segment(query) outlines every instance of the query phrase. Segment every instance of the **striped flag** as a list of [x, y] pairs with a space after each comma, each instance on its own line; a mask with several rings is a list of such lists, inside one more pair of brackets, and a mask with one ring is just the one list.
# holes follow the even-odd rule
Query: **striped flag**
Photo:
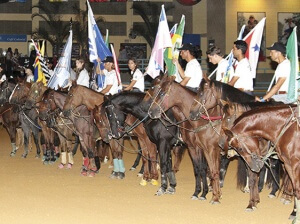
[[[184, 31], [185, 23], [185, 17], [186, 16], [182, 15], [180, 22], [176, 30], [174, 35], [172, 37], [172, 47], [165, 50], [164, 55], [165, 62], [168, 70], [168, 75], [174, 75], [177, 73], [177, 69], [175, 65], [174, 65], [172, 61], [174, 57], [175, 58], [178, 59], [179, 55], [179, 52], [178, 48], [182, 45], [182, 40]], [[178, 78], [181, 76], [177, 77]]]
[[298, 51], [297, 39], [297, 26], [293, 28], [293, 32], [291, 34], [288, 39], [286, 48], [287, 50], [287, 57], [290, 61], [291, 65], [291, 69], [290, 73], [289, 82], [288, 92], [287, 96], [288, 102], [292, 103], [296, 101], [297, 101], [298, 95], [298, 90], [300, 86], [299, 73]]
[[162, 6], [158, 28], [155, 41], [154, 46], [152, 50], [148, 66], [146, 72], [149, 75], [153, 78], [159, 76], [160, 72], [160, 71], [164, 71], [164, 52], [165, 48], [170, 47], [172, 47], [172, 41], [170, 35], [167, 19], [164, 8], [164, 4]]
[[43, 56], [44, 54], [45, 45], [45, 41], [42, 41], [42, 45], [41, 48], [40, 48], [38, 43], [36, 43], [32, 40], [33, 43], [35, 47], [36, 52], [36, 56], [35, 61], [33, 66], [34, 68], [34, 82], [42, 81], [43, 84], [46, 85], [46, 79], [44, 73], [44, 72], [49, 75], [49, 71], [47, 67], [46, 63]]

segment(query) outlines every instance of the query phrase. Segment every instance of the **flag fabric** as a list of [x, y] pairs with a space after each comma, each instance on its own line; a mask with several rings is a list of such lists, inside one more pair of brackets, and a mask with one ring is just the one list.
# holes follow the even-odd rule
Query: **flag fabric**
[[35, 61], [33, 66], [34, 68], [34, 82], [42, 81], [43, 84], [46, 85], [46, 79], [42, 69], [42, 65], [44, 68], [47, 67], [43, 56], [44, 55], [44, 51], [45, 47], [44, 48], [45, 42], [45, 41], [42, 42], [42, 46], [40, 48], [38, 43], [36, 43], [32, 40], [33, 43], [35, 47], [36, 52], [36, 56]]
[[108, 49], [109, 47], [109, 43], [110, 45], [109, 38], [109, 31], [107, 28], [106, 30], [105, 43], [107, 47]]
[[254, 78], [256, 78], [256, 70], [258, 62], [259, 52], [260, 54], [260, 49], [262, 38], [265, 22], [266, 18], [264, 17], [265, 18], [261, 19], [259, 23], [245, 36], [243, 40], [248, 44], [248, 49], [246, 52], [245, 57], [248, 58], [250, 64], [252, 76]]
[[172, 47], [166, 49], [164, 53], [164, 57], [165, 61], [168, 71], [168, 75], [176, 75], [177, 71], [177, 69], [176, 65], [174, 65], [172, 61], [174, 57], [175, 58], [178, 59], [179, 55], [179, 51], [178, 49], [182, 44], [182, 40], [184, 31], [185, 23], [185, 17], [186, 16], [182, 15], [181, 20], [176, 30], [174, 35], [171, 34], [172, 40], [171, 38], [172, 43]]
[[[110, 51], [106, 45], [103, 39], [99, 29], [94, 18], [94, 15], [88, 0], [87, 0], [88, 12], [88, 33], [89, 53], [89, 60], [95, 64], [97, 63], [98, 56], [102, 61], [108, 56], [112, 56], [111, 52]], [[103, 68], [103, 67], [104, 66], [100, 67]]]
[[[232, 49], [230, 53], [228, 56], [228, 65], [226, 71], [226, 72], [223, 77], [222, 80], [223, 83], [228, 83], [230, 80], [231, 73], [233, 70], [232, 65], [233, 67], [234, 59]], [[242, 36], [244, 32], [246, 25], [243, 25], [239, 33], [237, 40], [241, 40], [242, 38]]]
[[59, 87], [57, 86], [64, 87], [68, 84], [70, 76], [71, 68], [71, 64], [72, 44], [72, 40], [73, 34], [71, 29], [70, 31], [69, 38], [68, 38], [58, 62], [55, 68], [52, 76], [48, 82], [48, 87], [56, 90]]
[[291, 34], [288, 39], [286, 48], [287, 52], [287, 58], [289, 59], [291, 66], [291, 68], [289, 80], [289, 84], [287, 98], [288, 102], [291, 103], [296, 102], [298, 97], [298, 90], [300, 86], [299, 73], [298, 51], [297, 39], [297, 26], [293, 28], [293, 32]]
[[160, 71], [164, 71], [164, 49], [168, 47], [172, 47], [172, 43], [169, 31], [166, 14], [165, 15], [164, 5], [162, 5], [162, 7], [160, 17], [157, 34], [156, 35], [154, 46], [152, 50], [148, 66], [146, 72], [149, 75], [153, 78], [157, 77], [159, 75]]
[[120, 71], [116, 55], [114, 49], [113, 45], [111, 43], [110, 46], [112, 52], [115, 68], [116, 74], [118, 82], [118, 86], [122, 85], [121, 84]]

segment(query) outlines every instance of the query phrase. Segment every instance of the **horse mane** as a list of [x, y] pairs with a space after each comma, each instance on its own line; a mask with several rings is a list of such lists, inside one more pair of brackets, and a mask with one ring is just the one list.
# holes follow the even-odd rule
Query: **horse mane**
[[241, 120], [245, 117], [247, 116], [251, 116], [252, 114], [259, 113], [263, 113], [270, 112], [270, 110], [276, 110], [276, 111], [281, 109], [294, 108], [298, 106], [294, 104], [278, 104], [276, 105], [269, 106], [263, 107], [257, 107], [248, 111], [245, 112], [234, 121], [234, 125], [235, 125]]
[[108, 96], [105, 100], [104, 105], [106, 106], [109, 100], [110, 102], [116, 105], [122, 106], [120, 105], [125, 104], [129, 105], [134, 104], [138, 105], [141, 101], [142, 102], [145, 95], [145, 93], [133, 92], [128, 91], [125, 91], [121, 92], [111, 96], [112, 97]]
[[[209, 86], [210, 88], [215, 87], [216, 91], [221, 93], [221, 99], [224, 100], [228, 101], [242, 104], [244, 103], [253, 102], [255, 101], [255, 97], [248, 94], [234, 87], [224, 83], [214, 80], [210, 80], [209, 82]], [[200, 84], [200, 91], [203, 92], [204, 90], [204, 85], [208, 82], [204, 79], [203, 78]]]

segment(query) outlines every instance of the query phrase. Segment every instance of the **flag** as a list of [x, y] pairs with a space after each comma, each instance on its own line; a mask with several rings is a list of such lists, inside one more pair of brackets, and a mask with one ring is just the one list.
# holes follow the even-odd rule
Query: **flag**
[[46, 85], [46, 79], [42, 69], [42, 65], [47, 67], [43, 56], [44, 55], [44, 51], [45, 47], [44, 48], [45, 42], [46, 41], [42, 41], [42, 43], [41, 50], [38, 43], [36, 43], [32, 40], [33, 43], [35, 47], [36, 52], [36, 56], [35, 61], [33, 66], [34, 68], [34, 82], [41, 81], [42, 81], [43, 84]]
[[260, 49], [262, 38], [265, 22], [266, 18], [264, 17], [244, 38], [243, 40], [248, 44], [248, 48], [246, 52], [245, 57], [248, 58], [250, 64], [252, 76], [254, 78], [256, 78], [256, 71]]
[[165, 15], [164, 5], [162, 5], [162, 7], [160, 17], [157, 34], [156, 35], [154, 46], [152, 50], [149, 62], [146, 73], [152, 77], [153, 78], [157, 77], [159, 75], [160, 71], [164, 71], [164, 58], [163, 53], [164, 55], [164, 49], [168, 47], [172, 47], [172, 43], [169, 31], [166, 14]]
[[[228, 65], [226, 71], [226, 72], [223, 77], [222, 80], [223, 83], [227, 83], [231, 80], [229, 80], [231, 75], [231, 71], [233, 71], [232, 67], [234, 62], [233, 54], [232, 49], [230, 53], [228, 56]], [[237, 40], [241, 40], [246, 26], [244, 25], [243, 25], [239, 33], [239, 35], [237, 39]]]
[[291, 69], [290, 73], [289, 82], [288, 92], [287, 96], [288, 102], [292, 103], [296, 101], [297, 101], [298, 95], [298, 90], [300, 86], [299, 73], [298, 51], [297, 39], [297, 26], [293, 28], [293, 32], [291, 34], [288, 39], [286, 48], [287, 50], [287, 57], [290, 61], [291, 65]]
[[164, 55], [165, 62], [168, 70], [168, 75], [175, 75], [177, 72], [176, 64], [175, 66], [172, 61], [174, 57], [175, 58], [178, 59], [179, 55], [179, 51], [178, 49], [182, 44], [182, 39], [184, 31], [185, 23], [185, 17], [186, 16], [182, 15], [181, 20], [175, 32], [175, 33], [172, 37], [172, 47], [165, 50]]
[[57, 89], [59, 87], [57, 86], [63, 87], [67, 85], [70, 77], [71, 63], [72, 44], [72, 40], [73, 34], [71, 29], [70, 33], [61, 55], [57, 64], [54, 70], [53, 74], [48, 83], [48, 87], [53, 89]]
[[120, 74], [120, 70], [118, 64], [118, 63], [114, 49], [113, 45], [111, 43], [110, 45], [113, 57], [115, 68], [117, 78], [118, 82], [118, 86], [120, 86], [121, 82]]
[[[89, 60], [95, 64], [97, 63], [98, 56], [102, 61], [108, 56], [113, 56], [103, 40], [102, 36], [94, 18], [94, 15], [88, 0], [87, 0], [88, 12], [88, 33], [89, 53]], [[103, 67], [104, 66], [100, 67], [103, 68]]]

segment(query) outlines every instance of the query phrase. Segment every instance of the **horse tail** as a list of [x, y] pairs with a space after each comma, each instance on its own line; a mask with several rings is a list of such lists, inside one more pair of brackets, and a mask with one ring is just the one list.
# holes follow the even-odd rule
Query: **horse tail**
[[179, 171], [179, 167], [181, 163], [182, 159], [187, 147], [183, 144], [184, 145], [176, 146], [174, 147], [173, 151], [175, 158], [173, 170], [175, 173]]
[[238, 157], [238, 161], [237, 176], [237, 188], [241, 190], [243, 190], [246, 185], [247, 181], [247, 169], [246, 165], [244, 161], [241, 157]]

